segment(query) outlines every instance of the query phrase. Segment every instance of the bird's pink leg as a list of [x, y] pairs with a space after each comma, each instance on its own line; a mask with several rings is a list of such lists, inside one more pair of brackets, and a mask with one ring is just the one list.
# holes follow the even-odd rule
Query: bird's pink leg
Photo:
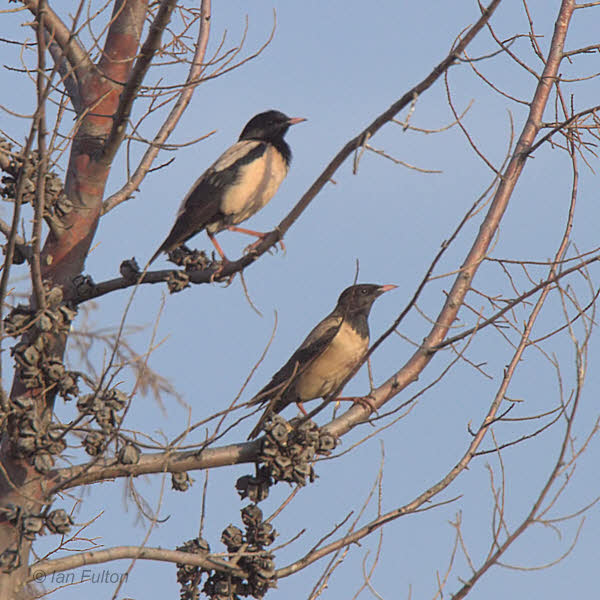
[[[211, 276], [211, 282], [215, 280], [219, 275], [225, 266], [230, 262], [225, 255], [222, 249], [215, 236], [207, 231], [208, 236], [222, 260], [221, 266], [215, 270]], [[233, 277], [232, 275], [231, 279], [232, 281]]]
[[215, 236], [209, 232], [207, 231], [208, 236], [221, 258], [224, 263], [229, 262]]
[[[257, 237], [257, 241], [249, 245], [246, 249], [247, 252], [254, 250], [263, 240], [269, 233], [263, 233], [248, 229], [235, 226], [228, 226], [227, 229], [233, 231]], [[281, 246], [282, 252], [286, 250], [283, 240], [279, 240], [280, 248]]]
[[301, 401], [296, 402], [296, 403], [300, 411], [306, 416], [308, 416], [308, 414]]

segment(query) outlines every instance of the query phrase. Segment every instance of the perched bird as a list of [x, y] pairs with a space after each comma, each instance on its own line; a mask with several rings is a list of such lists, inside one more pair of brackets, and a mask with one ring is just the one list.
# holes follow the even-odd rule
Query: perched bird
[[288, 405], [295, 402], [306, 415], [302, 402], [326, 396], [335, 391], [365, 356], [369, 345], [369, 335], [368, 318], [373, 302], [382, 294], [397, 287], [393, 285], [360, 284], [348, 287], [340, 296], [334, 310], [313, 329], [287, 362], [273, 377], [271, 381], [250, 401], [250, 405], [268, 403], [267, 407], [248, 439], [256, 437], [260, 432], [266, 419], [274, 413], [279, 413]]
[[237, 142], [227, 150], [199, 177], [183, 200], [170, 233], [152, 257], [151, 264], [161, 252], [169, 252], [205, 228], [208, 235], [223, 261], [227, 260], [214, 234], [225, 229], [236, 231], [262, 238], [264, 234], [235, 226], [252, 216], [270, 201], [287, 174], [291, 159], [291, 149], [283, 139], [290, 126], [307, 120], [303, 118], [290, 118], [275, 109], [256, 115], [246, 124]]

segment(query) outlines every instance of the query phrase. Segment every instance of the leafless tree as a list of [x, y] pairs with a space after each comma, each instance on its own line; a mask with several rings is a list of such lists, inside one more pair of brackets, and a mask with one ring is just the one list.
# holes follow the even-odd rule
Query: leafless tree
[[[148, 271], [131, 259], [121, 264], [121, 277], [96, 283], [84, 270], [100, 219], [132, 198], [149, 172], [170, 167], [156, 162], [162, 150], [177, 148], [168, 141], [199, 84], [243, 66], [266, 47], [247, 52], [243, 42], [230, 49], [222, 42], [214, 56], [207, 56], [211, 17], [211, 0], [192, 7], [176, 0], [115, 0], [95, 10], [84, 0], [72, 3], [70, 14], [50, 0], [23, 0], [15, 5], [27, 15], [36, 40], [2, 40], [22, 47], [22, 74], [36, 83], [36, 109], [27, 118], [28, 134], [23, 145], [16, 142], [3, 125], [0, 166], [4, 172], [2, 195], [12, 207], [12, 220], [0, 223], [6, 241], [0, 286], [3, 345], [15, 337], [12, 390], [2, 393], [0, 564], [0, 598], [17, 598], [36, 577], [120, 559], [175, 562], [183, 598], [263, 597], [277, 580], [297, 575], [317, 560], [326, 565], [309, 598], [319, 597], [353, 545], [397, 519], [454, 501], [442, 495], [480, 457], [491, 455], [497, 460], [488, 468], [493, 506], [488, 555], [474, 556], [464, 538], [460, 513], [453, 524], [457, 534], [446, 572], [438, 573], [436, 598], [448, 593], [448, 581], [460, 553], [472, 570], [452, 597], [464, 598], [518, 538], [539, 523], [557, 529], [562, 521], [581, 517], [596, 501], [558, 517], [549, 514], [569, 485], [574, 469], [597, 433], [600, 411], [575, 437], [574, 429], [582, 403], [588, 351], [600, 289], [593, 267], [600, 258], [599, 248], [579, 248], [571, 237], [581, 169], [594, 169], [596, 143], [600, 136], [598, 106], [579, 106], [576, 89], [597, 81], [583, 72], [569, 79], [560, 71], [565, 63], [576, 65], [582, 55], [599, 52], [600, 44], [572, 49], [565, 44], [569, 27], [578, 14], [600, 11], [600, 3], [556, 2], [552, 38], [543, 47], [526, 0], [521, 5], [530, 28], [507, 38], [494, 31], [494, 13], [502, 0], [480, 6], [480, 18], [461, 32], [440, 62], [339, 150], [289, 213], [252, 252], [222, 266], [201, 252], [173, 254], [174, 269]], [[222, 411], [183, 425], [180, 436], [158, 443], [150, 433], [135, 430], [126, 419], [130, 407], [141, 394], [175, 393], [169, 382], [148, 367], [148, 353], [138, 354], [128, 341], [124, 316], [115, 314], [115, 330], [99, 332], [85, 326], [84, 312], [95, 302], [101, 311], [104, 295], [124, 289], [141, 296], [149, 283], [166, 283], [172, 293], [200, 294], [199, 285], [240, 275], [284, 237], [345, 161], [352, 160], [359, 177], [366, 152], [411, 167], [377, 145], [377, 134], [383, 127], [419, 130], [411, 121], [416, 104], [437, 83], [446, 85], [446, 99], [467, 146], [490, 172], [489, 186], [456, 221], [401, 312], [371, 348], [365, 361], [397, 334], [408, 315], [423, 314], [422, 336], [408, 360], [368, 393], [372, 414], [365, 403], [354, 405], [318, 428], [310, 419], [273, 420], [260, 440], [223, 445], [222, 438], [234, 431], [243, 439], [249, 410], [240, 393]], [[339, 523], [285, 567], [278, 563], [273, 521], [313, 480], [315, 460], [335, 460], [355, 448], [337, 449], [339, 441], [362, 422], [375, 425], [364, 439], [391, 435], [426, 392], [443, 388], [445, 376], [457, 365], [469, 365], [477, 374], [486, 372], [473, 347], [492, 329], [510, 352], [501, 383], [488, 401], [484, 417], [472, 426], [454, 467], [403, 505], [384, 511], [381, 503], [383, 466], [361, 511]], [[243, 529], [231, 525], [222, 532], [226, 552], [211, 552], [207, 542], [199, 536], [173, 549], [136, 545], [99, 549], [56, 502], [59, 495], [104, 481], [170, 473], [175, 490], [188, 490], [189, 474], [244, 463], [256, 465], [252, 473], [237, 480], [238, 493], [251, 502], [242, 509]], [[537, 153], [549, 145], [568, 158], [571, 184], [563, 230], [548, 261], [494, 257], [494, 243], [520, 177]], [[466, 70], [506, 100], [527, 110], [522, 126], [514, 125], [502, 164], [489, 157], [467, 126], [449, 78], [455, 69]], [[503, 465], [504, 452], [516, 446], [521, 453], [549, 430], [560, 436], [552, 466], [529, 511], [518, 524], [506, 518], [508, 487]], [[556, 370], [557, 403], [545, 412], [516, 412], [517, 399], [508, 397], [509, 386], [532, 352], [539, 352]], [[486, 61], [499, 57], [531, 75], [531, 96], [520, 99], [485, 76]], [[293, 492], [268, 519], [257, 506], [279, 481], [293, 483]], [[474, 221], [479, 224], [466, 255], [443, 273], [447, 251]], [[572, 376], [546, 346], [556, 340], [571, 342], [577, 366]], [[106, 182], [120, 150], [126, 156], [126, 183], [106, 198]], [[35, 538], [43, 533], [62, 536], [53, 553], [39, 557], [31, 550]], [[550, 304], [557, 316], [546, 335], [533, 337], [534, 326], [543, 308]], [[176, 65], [188, 68], [185, 82], [163, 83], [160, 73]], [[379, 548], [357, 585], [377, 595], [371, 579], [379, 559]], [[484, 268], [499, 274], [497, 288], [479, 288], [475, 275]], [[71, 399], [74, 415], [65, 423], [56, 416], [55, 403]], [[420, 305], [424, 294], [442, 281], [452, 281], [446, 293], [436, 288], [436, 304]], [[14, 266], [27, 263], [30, 287], [13, 284]], [[117, 386], [122, 369], [131, 369], [136, 384], [127, 394]], [[142, 124], [159, 116], [163, 120], [151, 140], [142, 135]], [[469, 44], [487, 35], [489, 54], [474, 57]], [[95, 342], [109, 348], [106, 360], [99, 365], [89, 352]], [[538, 63], [531, 65], [516, 48], [524, 37]], [[71, 348], [78, 370], [67, 368], [65, 349], [69, 339]], [[312, 418], [340, 394], [341, 388], [308, 414]], [[208, 431], [201, 443], [187, 441], [192, 431]], [[471, 325], [454, 334], [458, 314]], [[141, 512], [149, 512], [131, 484], [131, 492]], [[88, 542], [87, 551], [71, 551], [74, 540]], [[432, 359], [443, 356], [444, 368], [434, 374]], [[377, 505], [375, 518], [363, 517], [371, 501]], [[69, 158], [64, 183], [55, 172]], [[427, 375], [432, 381], [417, 390], [416, 382]], [[22, 229], [23, 214], [31, 215], [30, 225]], [[145, 145], [138, 161], [134, 144]]]

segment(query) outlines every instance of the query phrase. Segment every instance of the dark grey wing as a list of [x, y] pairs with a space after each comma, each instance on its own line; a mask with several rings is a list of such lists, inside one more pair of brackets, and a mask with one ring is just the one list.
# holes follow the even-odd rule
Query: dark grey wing
[[220, 198], [219, 188], [200, 178], [187, 196], [185, 205], [183, 205], [170, 232], [151, 259], [151, 263], [163, 252], [169, 252], [186, 241], [206, 227], [206, 225], [218, 217], [219, 212]]
[[333, 312], [317, 325], [311, 332], [282, 368], [273, 376], [271, 381], [250, 401], [250, 405], [270, 402], [248, 439], [256, 437], [260, 432], [267, 417], [274, 413], [278, 413], [295, 400], [287, 394], [285, 390], [292, 389], [298, 376], [316, 359], [325, 351], [337, 333], [342, 322], [342, 317]]
[[199, 177], [182, 202], [174, 224], [167, 237], [153, 256], [149, 262], [153, 262], [161, 252], [169, 252], [201, 231], [208, 225], [224, 217], [221, 211], [221, 202], [227, 191], [238, 183], [243, 168], [263, 155], [267, 144], [251, 141], [237, 142], [230, 148], [206, 171]]

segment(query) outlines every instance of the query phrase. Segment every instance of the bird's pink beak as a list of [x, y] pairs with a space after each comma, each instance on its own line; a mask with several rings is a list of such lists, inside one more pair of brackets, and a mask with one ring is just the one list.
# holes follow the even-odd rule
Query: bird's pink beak
[[382, 293], [385, 292], [390, 291], [397, 288], [399, 286], [391, 284], [385, 284], [387, 285], [380, 286], [379, 289]]
[[288, 123], [290, 125], [298, 124], [307, 120], [306, 118], [299, 117], [295, 117], [293, 118], [289, 118]]

